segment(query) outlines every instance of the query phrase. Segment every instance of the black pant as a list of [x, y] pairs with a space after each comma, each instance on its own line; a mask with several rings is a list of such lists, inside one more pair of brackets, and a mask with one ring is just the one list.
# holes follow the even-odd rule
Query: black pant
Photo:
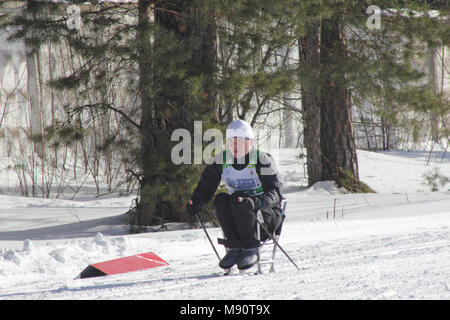
[[[241, 241], [257, 240], [256, 223], [256, 214], [237, 201], [237, 195], [224, 193], [219, 193], [214, 200], [213, 204], [215, 209], [216, 215], [223, 231], [225, 237], [229, 240], [243, 240]], [[280, 213], [274, 208], [265, 211], [261, 211], [263, 216], [264, 225], [271, 233], [279, 227], [282, 221]], [[265, 240], [270, 237], [268, 236], [261, 227], [261, 240]]]

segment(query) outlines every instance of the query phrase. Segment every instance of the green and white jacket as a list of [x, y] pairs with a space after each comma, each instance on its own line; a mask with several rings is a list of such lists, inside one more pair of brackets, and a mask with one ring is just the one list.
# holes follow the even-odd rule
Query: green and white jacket
[[281, 211], [280, 203], [282, 198], [281, 189], [282, 183], [279, 176], [275, 162], [270, 154], [253, 148], [246, 156], [240, 159], [235, 158], [227, 151], [223, 151], [216, 156], [212, 164], [207, 165], [203, 172], [200, 180], [191, 197], [194, 202], [205, 204], [211, 200], [221, 181], [223, 181], [227, 189], [230, 194], [237, 193], [257, 196], [261, 201], [262, 205], [261, 209], [277, 208]]

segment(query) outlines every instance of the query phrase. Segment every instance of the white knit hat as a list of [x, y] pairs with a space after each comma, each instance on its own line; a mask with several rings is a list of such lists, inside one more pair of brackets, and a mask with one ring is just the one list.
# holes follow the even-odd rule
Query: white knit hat
[[245, 121], [239, 119], [230, 123], [226, 131], [226, 138], [227, 140], [234, 137], [241, 137], [250, 139], [254, 139], [254, 135], [253, 130], [249, 123]]

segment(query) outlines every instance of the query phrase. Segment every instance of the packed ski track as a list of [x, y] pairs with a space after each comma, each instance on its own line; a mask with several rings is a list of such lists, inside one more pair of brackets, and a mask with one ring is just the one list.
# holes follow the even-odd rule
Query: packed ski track
[[[450, 176], [450, 156], [441, 159], [442, 154], [437, 154], [429, 167], [425, 165], [427, 153], [375, 153], [359, 151], [361, 179], [378, 192], [374, 194], [347, 194], [329, 182], [320, 183], [308, 189], [299, 187], [303, 170], [296, 159], [297, 149], [280, 149], [279, 154], [279, 167], [284, 181], [285, 195], [289, 200], [286, 220], [279, 243], [302, 270], [298, 271], [282, 253], [278, 250], [275, 273], [269, 273], [266, 265], [262, 275], [232, 273], [226, 277], [218, 266], [218, 260], [202, 229], [191, 229], [130, 235], [120, 218], [130, 205], [132, 197], [120, 197], [97, 200], [86, 199], [77, 201], [24, 198], [0, 195], [0, 300], [46, 300], [50, 299], [101, 300], [147, 299], [170, 300], [188, 299], [197, 300], [252, 300], [343, 299], [450, 299], [450, 198], [449, 185], [438, 192], [430, 192], [422, 183], [422, 174], [436, 165], [444, 175]], [[149, 251], [154, 252], [171, 265], [164, 267], [118, 275], [84, 279], [74, 279], [88, 264]], [[218, 228], [207, 228], [213, 241], [222, 235]], [[224, 249], [214, 241], [220, 255], [224, 255]]]

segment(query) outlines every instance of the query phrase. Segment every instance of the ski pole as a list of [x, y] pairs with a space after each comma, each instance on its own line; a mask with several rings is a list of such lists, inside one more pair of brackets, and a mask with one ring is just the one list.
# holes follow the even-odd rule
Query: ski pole
[[196, 216], [204, 231], [213, 249], [219, 260], [220, 261], [221, 259], [208, 233], [199, 215], [200, 214], [196, 214]]
[[[284, 254], [289, 260], [296, 268], [297, 270], [301, 270], [300, 269], [296, 264], [290, 257], [287, 253], [276, 240], [273, 236], [267, 229], [263, 224], [254, 213], [256, 220], [260, 226], [266, 233], [275, 244]], [[242, 202], [243, 198], [242, 197], [238, 197], [238, 202]]]

